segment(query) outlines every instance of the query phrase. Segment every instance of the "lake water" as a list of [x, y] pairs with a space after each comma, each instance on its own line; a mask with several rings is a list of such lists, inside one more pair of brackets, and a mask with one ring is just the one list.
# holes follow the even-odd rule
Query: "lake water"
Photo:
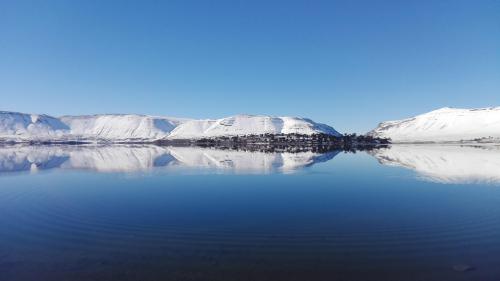
[[150, 146], [6, 146], [0, 148], [0, 280], [325, 280], [500, 280], [500, 148], [491, 146], [479, 147], [435, 146], [430, 145], [396, 146], [391, 148], [355, 153], [333, 152], [322, 154], [310, 152], [296, 153], [269, 153], [219, 150], [207, 148], [174, 148]]

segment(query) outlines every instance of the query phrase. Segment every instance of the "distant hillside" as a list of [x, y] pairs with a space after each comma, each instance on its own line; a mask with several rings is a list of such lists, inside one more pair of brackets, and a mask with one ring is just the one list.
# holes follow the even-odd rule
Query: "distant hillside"
[[390, 138], [393, 143], [441, 142], [458, 142], [465, 141], [488, 142], [500, 142], [500, 107], [494, 108], [466, 109], [444, 108], [403, 120], [383, 122], [375, 129], [368, 133], [371, 136], [381, 138]]
[[295, 133], [307, 135], [316, 134], [325, 134], [341, 136], [336, 130], [327, 125], [316, 123], [309, 119], [294, 117], [281, 117], [246, 115], [240, 115], [214, 120], [198, 120], [155, 116], [124, 114], [113, 114], [78, 116], [65, 116], [57, 118], [46, 115], [29, 114], [1, 111], [0, 116], [0, 140], [15, 142], [44, 141], [81, 141], [104, 142], [136, 142], [153, 141], [161, 139], [192, 139], [223, 136], [234, 136], [254, 134], [286, 134]]

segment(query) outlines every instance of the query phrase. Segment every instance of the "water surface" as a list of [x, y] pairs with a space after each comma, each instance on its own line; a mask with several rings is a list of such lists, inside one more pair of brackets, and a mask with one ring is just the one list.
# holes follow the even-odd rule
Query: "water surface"
[[500, 273], [500, 149], [493, 147], [422, 146], [399, 146], [367, 152], [347, 153], [337, 151], [321, 154], [312, 152], [292, 153], [267, 153], [195, 148], [144, 146], [8, 146], [0, 148], [0, 280], [498, 280]]

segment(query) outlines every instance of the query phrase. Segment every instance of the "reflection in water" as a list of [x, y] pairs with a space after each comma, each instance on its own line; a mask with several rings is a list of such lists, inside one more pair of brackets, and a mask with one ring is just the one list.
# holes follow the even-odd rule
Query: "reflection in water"
[[395, 145], [390, 148], [373, 150], [375, 151], [369, 152], [380, 161], [379, 162], [385, 165], [400, 166], [416, 171], [421, 179], [441, 183], [457, 183], [461, 184], [474, 183], [500, 183], [500, 147], [496, 146], [482, 146], [478, 147], [474, 146], [414, 145]]
[[90, 170], [101, 172], [134, 172], [147, 171], [156, 167], [171, 168], [175, 167], [198, 168], [204, 168], [235, 172], [251, 173], [292, 172], [318, 162], [328, 161], [337, 155], [338, 151], [329, 152], [324, 154], [313, 152], [290, 153], [288, 152], [278, 153], [251, 152], [232, 150], [221, 150], [209, 148], [191, 147], [169, 147], [134, 145], [92, 146], [76, 146], [66, 145], [64, 146], [7, 146], [0, 148], [0, 172], [36, 171], [50, 169], [67, 169]]
[[[211, 148], [191, 147], [167, 147], [148, 145], [79, 146], [65, 145], [30, 146], [20, 145], [0, 147], [0, 173], [11, 172], [29, 171], [33, 172], [51, 169], [65, 169], [90, 170], [100, 172], [144, 172], [152, 170], [159, 171], [166, 171], [177, 168], [191, 168], [221, 171], [235, 173], [254, 173], [258, 174], [275, 173], [289, 173], [319, 162], [323, 162], [333, 159], [340, 151], [332, 151], [327, 153], [307, 152], [292, 153], [288, 152], [275, 153], [263, 152], [251, 152], [239, 150], [224, 150]], [[392, 147], [376, 149], [368, 152], [385, 165], [404, 167], [416, 171], [421, 179], [441, 183], [500, 183], [500, 147], [494, 146], [475, 147], [471, 146], [415, 145], [393, 145]]]
[[[238, 280], [242, 281], [273, 280], [299, 281], [304, 280], [408, 280], [408, 275], [414, 280], [497, 280], [500, 275], [500, 189], [482, 185], [444, 185], [394, 177], [407, 174], [406, 170], [383, 167], [366, 154], [350, 154], [321, 165], [312, 164], [331, 159], [337, 153], [268, 153], [189, 147], [129, 146], [0, 146], [0, 187], [0, 281], [37, 280], [131, 280]], [[445, 182], [476, 181], [498, 181], [498, 150], [444, 146], [394, 146], [371, 152], [383, 163], [410, 167], [426, 177]], [[309, 165], [314, 165], [292, 177], [272, 174], [293, 171]], [[147, 171], [139, 176], [105, 174], [100, 172], [130, 172]], [[43, 168], [61, 171], [52, 173], [29, 173]], [[4, 177], [8, 171], [27, 171]], [[84, 173], [73, 173], [74, 169], [89, 169]], [[219, 176], [221, 171], [232, 175]], [[244, 176], [231, 174], [245, 172]]]

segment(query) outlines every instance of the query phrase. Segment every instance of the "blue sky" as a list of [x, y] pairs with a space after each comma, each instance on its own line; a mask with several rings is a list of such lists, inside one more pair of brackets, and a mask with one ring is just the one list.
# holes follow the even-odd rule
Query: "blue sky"
[[329, 124], [343, 132], [365, 132], [381, 121], [411, 116], [445, 106], [460, 107], [500, 106], [500, 0], [441, 1], [292, 1], [206, 1], [46, 1], [0, 0], [0, 109], [5, 110], [52, 114], [136, 113], [201, 118], [216, 118], [239, 113], [301, 116]]

